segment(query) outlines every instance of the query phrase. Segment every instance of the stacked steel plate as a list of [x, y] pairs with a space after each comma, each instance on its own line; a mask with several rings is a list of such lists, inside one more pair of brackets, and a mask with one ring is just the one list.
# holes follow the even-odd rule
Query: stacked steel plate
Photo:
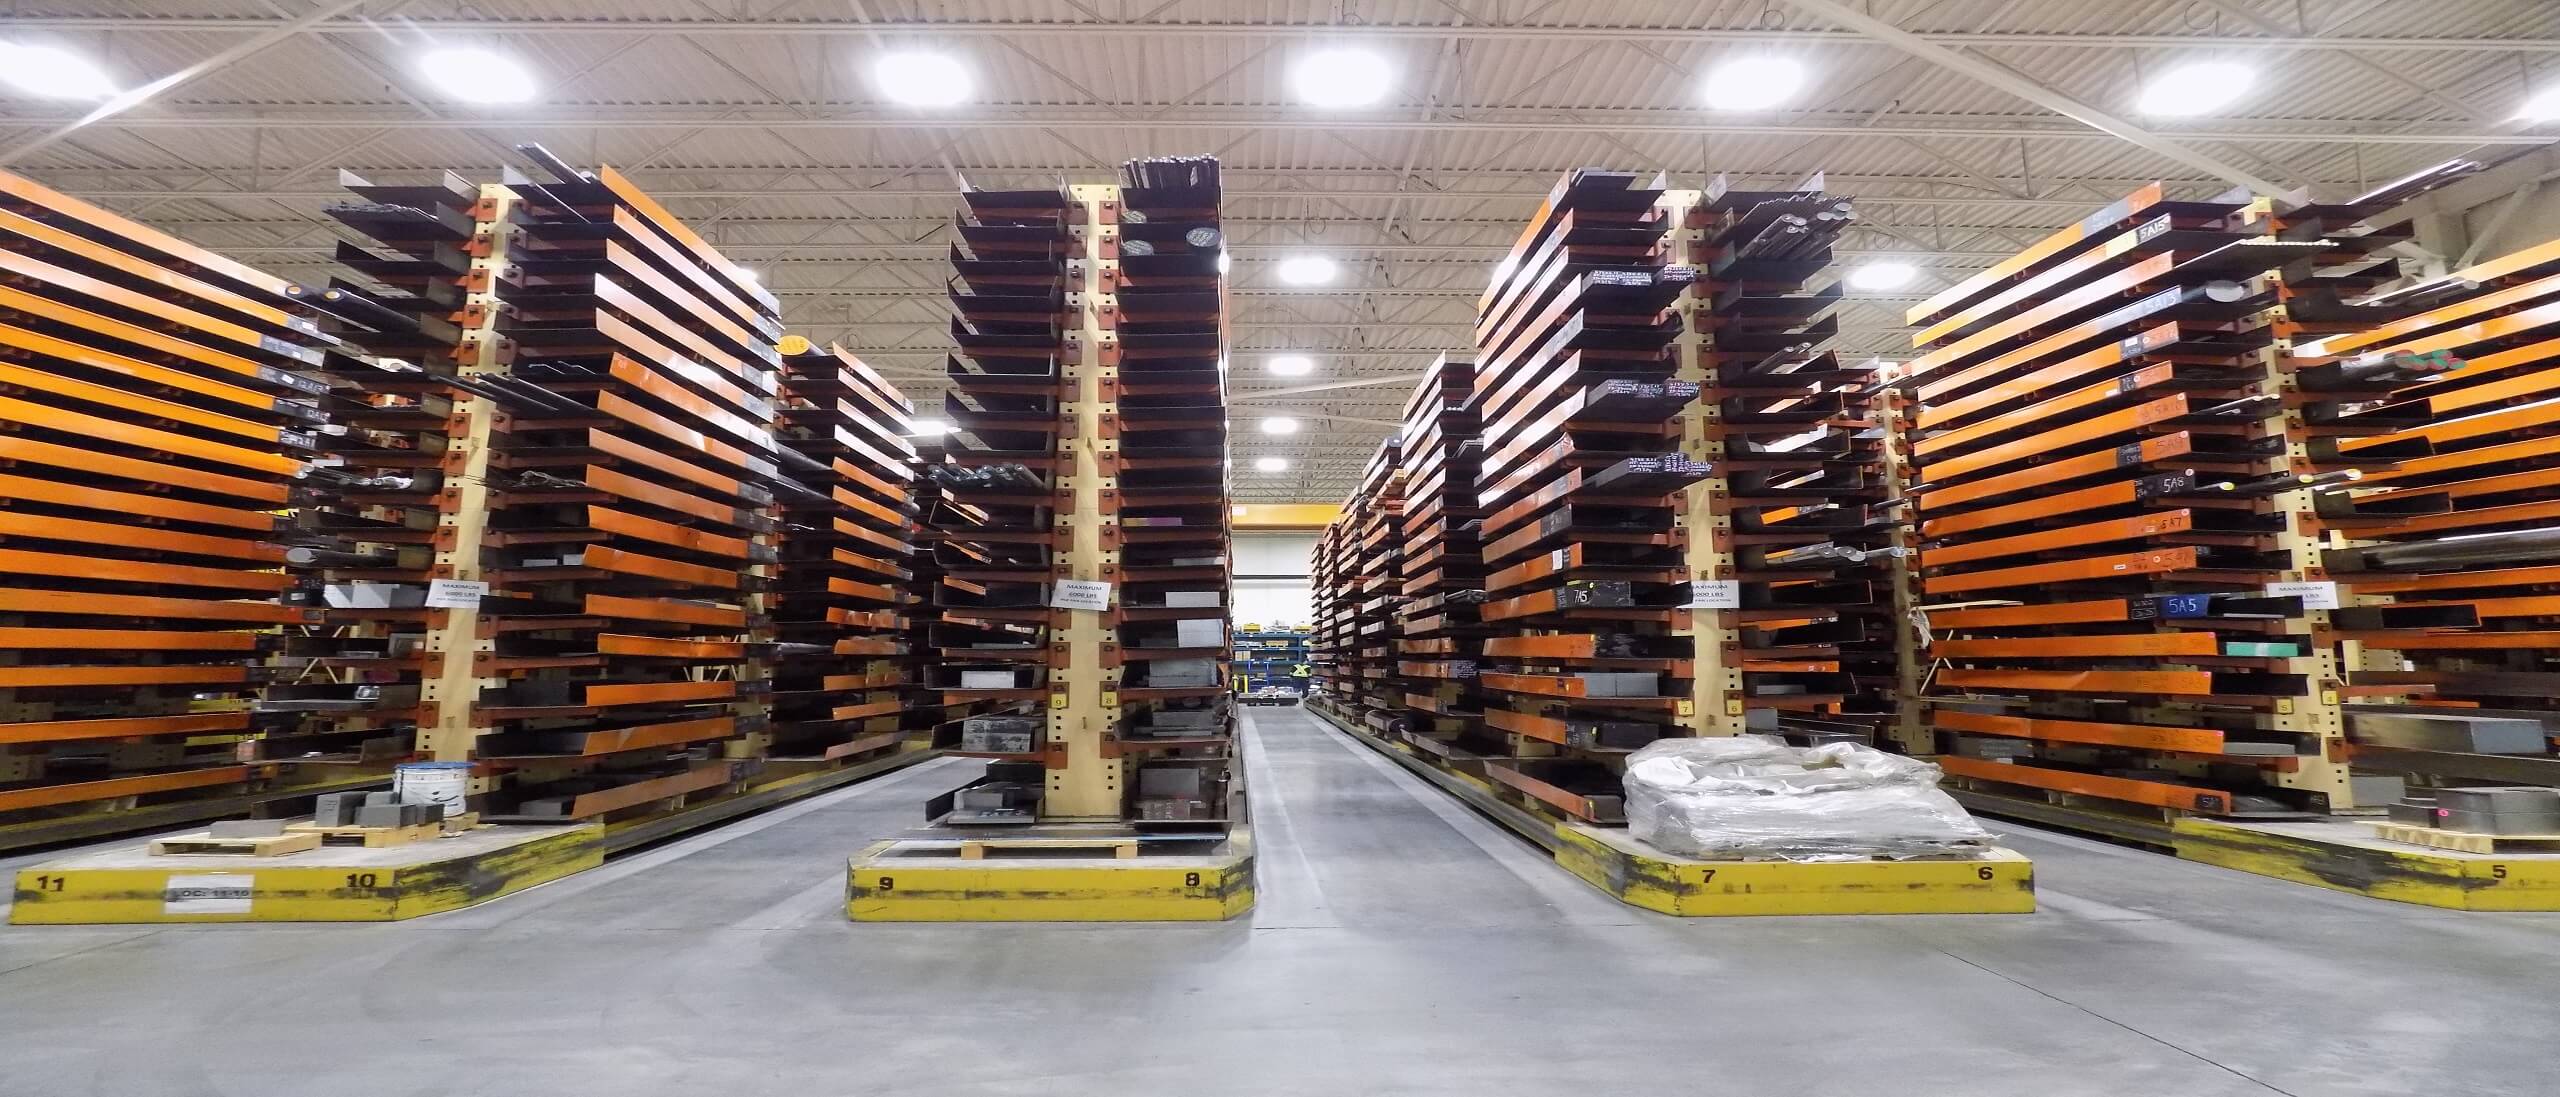
[[1444, 356], [1432, 365], [1406, 406], [1399, 444], [1407, 479], [1398, 523], [1400, 607], [1393, 641], [1396, 676], [1407, 723], [1398, 729], [1423, 749], [1462, 740], [1471, 751], [1490, 751], [1500, 738], [1481, 734], [1481, 708], [1474, 681], [1481, 658], [1482, 626], [1476, 614], [1482, 599], [1484, 568], [1473, 528], [1480, 515], [1473, 486], [1482, 452], [1474, 407], [1474, 369], [1468, 358]]
[[1757, 192], [1716, 189], [1686, 213], [1697, 277], [1691, 309], [1703, 336], [1693, 383], [1706, 389], [1694, 451], [1717, 467], [1691, 512], [1693, 578], [1730, 584], [1692, 607], [1701, 674], [1715, 673], [1721, 687], [1702, 691], [1707, 717], [1728, 731], [1737, 705], [1743, 730], [1783, 734], [1797, 742], [1870, 741], [1893, 708], [1895, 627], [1889, 593], [1895, 556], [1876, 362], [1844, 362], [1833, 348], [1842, 285], [1830, 276], [1832, 243], [1854, 219], [1850, 199], [1816, 190]]
[[494, 815], [589, 819], [716, 794], [746, 778], [770, 741], [769, 674], [756, 649], [774, 638], [769, 595], [779, 524], [772, 484], [782, 469], [772, 426], [780, 383], [776, 298], [610, 168], [586, 174], [527, 147], [548, 177], [507, 177], [508, 198], [475, 206], [473, 299], [466, 304], [461, 374], [505, 394], [485, 418], [456, 431], [443, 533], [480, 553], [477, 580], [488, 584], [467, 637], [455, 619], [431, 639], [431, 660], [469, 643], [487, 645], [469, 672], [480, 681], [464, 715], [461, 698], [441, 694], [426, 749], [443, 758], [454, 746], [441, 736], [459, 726], [473, 732], [472, 752], [504, 786], [490, 804]]
[[1233, 717], [1229, 688], [1232, 536], [1226, 468], [1228, 432], [1224, 379], [1226, 337], [1222, 184], [1214, 157], [1172, 157], [1130, 161], [1117, 191], [1119, 223], [1115, 318], [1119, 360], [1110, 429], [1117, 431], [1114, 507], [1105, 514], [1107, 546], [1116, 532], [1119, 582], [1114, 630], [1123, 662], [1112, 750], [1135, 760], [1133, 813], [1150, 824], [1223, 820]]
[[906, 711], [916, 705], [907, 688], [912, 668], [905, 607], [913, 600], [914, 455], [908, 402], [871, 368], [839, 347], [822, 351], [786, 338], [778, 456], [786, 477], [777, 483], [784, 516], [774, 611], [779, 641], [774, 651], [773, 755], [827, 760], [862, 757], [896, 748], [905, 739]]
[[1663, 735], [1679, 734], [1691, 696], [1688, 639], [1675, 633], [1688, 591], [1679, 491], [1708, 473], [1709, 465], [1682, 454], [1679, 414], [1696, 397], [1696, 385], [1675, 380], [1682, 323], [1673, 308], [1692, 280], [1691, 269], [1666, 262], [1663, 190], [1625, 173], [1578, 171], [1560, 180], [1523, 233], [1480, 302], [1473, 406], [1482, 423], [1482, 455], [1476, 489], [1486, 598], [1478, 613], [1490, 632], [1478, 676], [1486, 726], [1510, 736], [1510, 757], [1486, 764], [1488, 776], [1531, 800], [1576, 819], [1611, 823], [1621, 815], [1615, 757]]
[[268, 775], [249, 708], [278, 629], [316, 623], [318, 602], [286, 569], [278, 513], [292, 506], [328, 427], [318, 405], [325, 359], [348, 348], [321, 330], [284, 282], [13, 175], [0, 172], [0, 375], [0, 457], [8, 466], [0, 481], [0, 636], [10, 655], [0, 673], [0, 827], [69, 836], [61, 816], [145, 812], [158, 804], [242, 793]]
[[2281, 344], [2364, 313], [2346, 305], [2395, 272], [2375, 251], [2397, 237], [2362, 231], [2359, 223], [2400, 196], [2289, 210], [2238, 193], [2201, 201], [2175, 200], [2154, 184], [1912, 309], [1916, 409], [1909, 423], [1935, 727], [1944, 734], [1945, 770], [1985, 794], [2119, 812], [2238, 814], [2317, 810], [2346, 803], [2348, 779], [2338, 760], [2340, 666], [2322, 638], [2331, 601], [2321, 590], [2314, 515], [2321, 494], [2361, 473], [2340, 448], [2389, 426], [2363, 405], [2428, 365], [2413, 360], [2379, 370], [2285, 367]]
[[1049, 750], [1043, 713], [1052, 667], [1048, 602], [1060, 506], [1063, 361], [1072, 202], [1064, 190], [968, 191], [951, 253], [954, 355], [949, 361], [945, 414], [954, 425], [923, 466], [937, 497], [923, 521], [936, 584], [930, 589], [927, 640], [935, 655], [925, 678], [961, 726], [948, 735], [967, 754], [1037, 763]]
[[1344, 516], [1354, 520], [1349, 536], [1350, 559], [1348, 573], [1352, 628], [1351, 703], [1363, 725], [1383, 733], [1393, 731], [1404, 723], [1402, 688], [1397, 683], [1397, 641], [1400, 629], [1402, 536], [1401, 521], [1407, 476], [1399, 440], [1389, 439], [1375, 452], [1364, 473], [1361, 489]]
[[2296, 345], [2301, 374], [2396, 382], [2387, 393], [2353, 409], [2347, 420], [2377, 420], [2393, 429], [2336, 443], [2341, 457], [2363, 463], [2363, 477], [2320, 493], [2317, 523], [2331, 535], [2323, 561], [2346, 595], [2327, 638], [2348, 646], [2347, 732], [2358, 767], [2421, 778], [2430, 783], [2560, 784], [2551, 755], [2552, 699], [2560, 691], [2560, 461], [2560, 244], [2547, 244], [2463, 269], [2404, 296], [2427, 305], [2393, 321]]

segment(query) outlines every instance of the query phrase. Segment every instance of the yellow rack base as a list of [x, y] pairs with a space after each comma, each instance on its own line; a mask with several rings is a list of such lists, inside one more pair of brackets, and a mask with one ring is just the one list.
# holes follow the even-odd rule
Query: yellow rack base
[[1249, 824], [1239, 822], [1216, 854], [1130, 856], [1088, 840], [1079, 851], [1064, 827], [1041, 829], [1052, 848], [1029, 846], [963, 851], [970, 836], [897, 839], [874, 844], [850, 860], [847, 915], [858, 922], [1074, 921], [1219, 921], [1245, 913], [1254, 903], [1252, 838]]
[[2472, 853], [2382, 840], [2367, 824], [2346, 820], [2246, 823], [2188, 817], [2176, 820], [2173, 829], [2174, 852], [2183, 859], [2381, 899], [2451, 909], [2479, 911], [2560, 911], [2560, 853]]
[[394, 921], [461, 909], [601, 865], [604, 852], [602, 827], [487, 826], [448, 838], [387, 847], [328, 846], [282, 856], [190, 855], [152, 856], [146, 843], [78, 855], [19, 870], [11, 921], [17, 924], [368, 921]]
[[11, 921], [18, 924], [402, 920], [471, 906], [600, 865], [604, 856], [707, 827], [941, 756], [925, 744], [910, 744], [904, 749], [846, 765], [769, 777], [736, 795], [604, 825], [485, 827], [451, 838], [371, 850], [333, 846], [275, 857], [220, 855], [151, 856], [145, 843], [71, 856], [18, 872]]
[[1555, 852], [1556, 861], [1569, 871], [1629, 905], [1682, 917], [1821, 915], [2031, 913], [2036, 909], [2032, 864], [2020, 854], [2000, 848], [1981, 858], [1891, 862], [1757, 862], [1688, 860], [1646, 849], [1620, 830], [1563, 823], [1555, 828], [1563, 844]]
[[2032, 862], [2013, 851], [1997, 848], [1982, 858], [1921, 861], [1812, 863], [1689, 860], [1636, 844], [1623, 830], [1556, 821], [1503, 802], [1489, 782], [1437, 766], [1404, 745], [1388, 741], [1314, 706], [1307, 710], [1551, 852], [1561, 867], [1626, 904], [1681, 917], [1911, 914], [2030, 913], [2036, 910]]

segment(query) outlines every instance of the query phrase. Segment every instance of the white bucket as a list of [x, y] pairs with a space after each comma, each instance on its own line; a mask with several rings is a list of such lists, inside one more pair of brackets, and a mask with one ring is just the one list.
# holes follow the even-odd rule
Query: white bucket
[[472, 762], [417, 762], [400, 764], [395, 768], [393, 789], [396, 798], [400, 803], [444, 804], [448, 818], [465, 812]]

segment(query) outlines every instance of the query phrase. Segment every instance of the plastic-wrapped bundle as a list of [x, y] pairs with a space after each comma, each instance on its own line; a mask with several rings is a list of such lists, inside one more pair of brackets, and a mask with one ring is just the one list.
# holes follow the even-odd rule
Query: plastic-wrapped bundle
[[1976, 852], [1992, 837], [1937, 785], [1942, 773], [1932, 764], [1850, 743], [1798, 748], [1766, 736], [1659, 739], [1630, 755], [1625, 775], [1626, 811], [1631, 836], [1667, 853], [1706, 860], [1829, 860], [1906, 859]]

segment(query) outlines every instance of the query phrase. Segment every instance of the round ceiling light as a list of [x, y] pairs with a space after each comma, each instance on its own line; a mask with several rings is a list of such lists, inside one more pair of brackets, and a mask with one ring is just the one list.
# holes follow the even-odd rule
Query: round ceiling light
[[2147, 83], [2136, 106], [2144, 114], [2159, 116], [2194, 116], [2214, 112], [2235, 102], [2247, 93], [2254, 83], [2256, 72], [2247, 65], [2229, 61], [2204, 61], [2185, 64], [2160, 73]]
[[23, 92], [41, 98], [76, 100], [106, 99], [116, 94], [118, 89], [102, 68], [77, 53], [50, 45], [0, 42], [0, 79]]
[[1722, 63], [1709, 72], [1702, 90], [1703, 101], [1711, 109], [1727, 111], [1755, 111], [1769, 109], [1794, 98], [1803, 87], [1805, 76], [1803, 66], [1791, 59], [1761, 56], [1736, 58]]
[[431, 51], [420, 59], [419, 70], [440, 90], [454, 99], [481, 104], [526, 103], [536, 97], [537, 85], [530, 71], [510, 56], [474, 47], [447, 47]]
[[1848, 275], [1848, 282], [1852, 289], [1874, 292], [1881, 292], [1899, 289], [1913, 281], [1917, 274], [1917, 269], [1907, 263], [1892, 261], [1879, 261], [1866, 264], [1855, 269]]
[[871, 76], [876, 90], [891, 101], [913, 107], [948, 107], [967, 101], [974, 89], [974, 80], [969, 71], [955, 58], [939, 53], [912, 51], [885, 55], [875, 62]]
[[1277, 267], [1276, 276], [1285, 284], [1303, 286], [1327, 284], [1335, 280], [1339, 272], [1338, 265], [1329, 258], [1313, 255], [1300, 255], [1283, 260]]
[[1328, 108], [1354, 108], [1370, 106], [1384, 100], [1393, 89], [1391, 66], [1383, 56], [1363, 49], [1337, 48], [1320, 50], [1302, 57], [1292, 68], [1291, 80], [1296, 96], [1309, 105]]

